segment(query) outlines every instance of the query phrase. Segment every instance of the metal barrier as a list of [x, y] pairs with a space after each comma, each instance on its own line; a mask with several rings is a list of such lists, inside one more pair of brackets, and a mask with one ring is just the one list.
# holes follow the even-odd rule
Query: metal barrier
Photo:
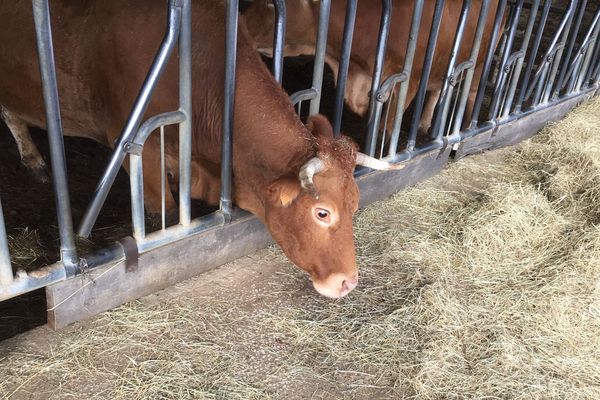
[[[375, 55], [365, 133], [365, 152], [393, 162], [409, 162], [424, 154], [434, 154], [457, 148], [479, 136], [496, 132], [500, 127], [568, 100], [582, 98], [597, 91], [600, 83], [600, 7], [585, 0], [570, 0], [566, 9], [553, 9], [553, 0], [498, 0], [495, 15], [491, 15], [493, 0], [463, 0], [451, 50], [443, 55], [448, 61], [428, 138], [419, 144], [418, 135], [433, 64], [439, 57], [437, 46], [445, 10], [450, 0], [415, 0], [402, 70], [384, 76], [384, 67], [393, 19], [393, 0], [382, 0], [378, 40], [374, 45]], [[136, 255], [178, 241], [195, 233], [226, 224], [246, 214], [234, 208], [232, 201], [232, 158], [238, 12], [238, 0], [227, 0], [223, 120], [220, 210], [193, 220], [191, 216], [191, 163], [192, 159], [191, 94], [191, 0], [168, 0], [168, 29], [115, 147], [111, 160], [96, 190], [79, 229], [79, 236], [88, 236], [119, 169], [129, 154], [134, 247]], [[11, 268], [7, 236], [0, 204], [0, 301], [77, 275], [94, 267], [124, 259], [130, 251], [128, 244], [116, 244], [93, 254], [77, 255], [69, 201], [48, 4], [48, 0], [32, 0], [42, 79], [61, 243], [60, 261], [31, 273], [19, 271], [15, 276]], [[144, 144], [150, 135], [159, 130], [161, 149], [162, 218], [160, 230], [146, 233], [142, 160]], [[322, 98], [324, 65], [326, 60], [331, 0], [321, 0], [319, 7], [311, 87], [291, 95], [292, 102], [300, 110], [304, 101], [310, 101], [310, 114], [318, 113]], [[335, 136], [339, 135], [342, 127], [343, 108], [359, 0], [347, 0], [332, 119]], [[179, 49], [179, 108], [141, 122], [154, 90], [176, 44]], [[165, 126], [179, 125], [179, 222], [167, 227], [165, 199], [168, 188], [166, 176], [164, 147]], [[278, 82], [282, 82], [287, 11], [285, 1], [275, 0], [273, 4], [275, 16], [272, 72]], [[401, 128], [408, 104], [408, 93], [419, 43], [426, 43], [424, 63], [413, 104], [410, 128], [404, 133]], [[474, 3], [480, 4], [476, 27], [472, 43], [465, 43], [465, 31]], [[421, 35], [424, 8], [432, 5], [432, 22], [427, 38]], [[552, 32], [547, 29], [549, 18], [562, 11], [558, 27]], [[480, 48], [491, 20], [489, 49]], [[468, 59], [459, 59], [460, 49], [466, 45], [471, 45]], [[590, 12], [594, 17], [586, 24]]]

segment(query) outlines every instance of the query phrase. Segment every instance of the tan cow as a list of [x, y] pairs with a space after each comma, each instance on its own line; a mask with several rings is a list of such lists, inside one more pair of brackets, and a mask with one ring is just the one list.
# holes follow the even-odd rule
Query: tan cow
[[[358, 277], [353, 239], [352, 217], [358, 206], [359, 194], [352, 174], [357, 161], [373, 161], [357, 154], [355, 147], [348, 138], [334, 139], [328, 122], [319, 116], [313, 118], [308, 129], [301, 123], [287, 96], [274, 80], [254, 49], [245, 27], [241, 23], [237, 55], [237, 89], [235, 99], [233, 178], [235, 203], [261, 219], [289, 258], [309, 274], [317, 291], [328, 297], [343, 297], [356, 286]], [[110, 146], [119, 134], [163, 35], [166, 17], [165, 0], [94, 1], [56, 0], [51, 2], [55, 55], [64, 130], [66, 135], [87, 137]], [[224, 71], [224, 7], [221, 1], [194, 1], [192, 6], [193, 98], [193, 137], [192, 196], [214, 204], [218, 202]], [[46, 127], [30, 0], [19, 0], [0, 4], [0, 102], [5, 120], [15, 136], [27, 143], [27, 126]], [[160, 210], [159, 146], [156, 137], [150, 137], [144, 148], [144, 184], [147, 210]], [[176, 61], [171, 61], [153, 96], [148, 116], [178, 108], [178, 77]], [[177, 180], [177, 147], [175, 138], [168, 133], [167, 156], [170, 171]], [[171, 209], [176, 205], [169, 192], [166, 203]], [[39, 160], [39, 154], [21, 154]]]
[[[372, 80], [381, 14], [381, 0], [358, 0], [357, 11], [345, 98], [348, 107], [363, 117], [367, 113]], [[420, 129], [426, 131], [429, 127], [447, 67], [460, 15], [463, 0], [446, 0], [444, 8], [440, 32], [428, 87], [428, 97], [423, 113]], [[285, 56], [294, 56], [305, 54], [314, 54], [320, 2], [315, 0], [286, 0], [287, 24], [285, 43]], [[411, 0], [394, 0], [392, 6], [391, 25], [383, 73], [383, 79], [403, 70], [407, 45], [415, 2]], [[270, 0], [255, 0], [244, 15], [250, 33], [255, 40], [260, 51], [270, 55], [272, 50], [274, 11]], [[436, 0], [425, 0], [418, 41], [407, 98], [406, 107], [415, 98], [422, 73], [424, 61]], [[346, 9], [346, 0], [332, 0], [331, 5], [326, 56], [326, 60], [337, 78], [338, 62], [342, 44]], [[468, 18], [458, 63], [465, 61], [469, 58], [482, 1], [474, 0]], [[498, 3], [492, 0], [481, 49], [487, 49], [491, 38], [493, 22]], [[469, 117], [481, 73], [482, 64], [486, 50], [479, 52], [478, 64], [469, 100], [469, 108], [465, 116]]]

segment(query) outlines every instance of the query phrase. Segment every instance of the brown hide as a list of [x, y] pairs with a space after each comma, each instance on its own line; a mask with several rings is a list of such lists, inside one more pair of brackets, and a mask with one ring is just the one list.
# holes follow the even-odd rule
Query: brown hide
[[[345, 99], [349, 107], [360, 115], [364, 115], [368, 108], [368, 96], [371, 86], [381, 14], [381, 0], [360, 0], [357, 4], [357, 12]], [[290, 0], [286, 2], [288, 25], [286, 32], [286, 55], [314, 54], [314, 50], [320, 2], [311, 0]], [[411, 26], [414, 4], [414, 0], [393, 0], [392, 18], [383, 74], [383, 79], [403, 69], [408, 38]], [[427, 91], [434, 93], [440, 90], [450, 56], [463, 1], [459, 0], [446, 0], [444, 8], [443, 17], [433, 65]], [[266, 3], [271, 0], [256, 0], [244, 16], [250, 33], [257, 43], [259, 49], [264, 48], [267, 53], [272, 46], [273, 36], [273, 8]], [[425, 2], [406, 105], [408, 106], [415, 96], [422, 73], [424, 61], [436, 0], [426, 0]], [[346, 7], [346, 0], [332, 0], [328, 33], [327, 54], [326, 60], [337, 76], [338, 60], [342, 44]], [[482, 1], [474, 0], [468, 18], [458, 63], [469, 59]], [[493, 21], [498, 3], [492, 1], [477, 66], [480, 67], [491, 37]], [[472, 88], [477, 88], [481, 70], [477, 70]]]
[[[357, 190], [352, 175], [354, 164], [345, 162], [353, 151], [349, 146], [338, 146], [347, 139], [315, 138], [299, 120], [287, 96], [274, 80], [254, 49], [242, 22], [239, 35], [234, 128], [234, 200], [240, 207], [253, 213], [266, 223], [274, 238], [295, 263], [310, 274], [318, 291], [332, 297], [344, 296], [344, 282], [355, 282], [357, 274], [351, 222], [358, 200]], [[51, 4], [56, 65], [65, 135], [89, 137], [103, 144], [112, 144], [120, 132], [164, 33], [166, 17], [166, 2], [158, 0], [96, 1], [55, 0]], [[194, 1], [192, 6], [193, 100], [193, 135], [192, 196], [213, 203], [218, 201], [224, 70], [224, 7], [221, 1]], [[14, 2], [2, 2], [0, 8], [0, 104], [31, 126], [46, 128], [30, 1], [18, 0]], [[322, 195], [318, 201], [300, 190], [285, 206], [272, 190], [283, 178], [298, 185], [298, 173], [302, 165], [316, 154], [325, 159], [328, 169], [314, 179]], [[160, 172], [158, 168], [159, 146], [155, 136], [149, 139], [144, 148], [144, 183], [146, 207], [150, 210], [160, 210]], [[147, 114], [151, 115], [176, 109], [178, 105], [178, 74], [175, 54], [153, 95]], [[168, 131], [167, 158], [172, 173], [177, 180], [177, 152], [176, 135]], [[338, 221], [327, 228], [318, 223], [314, 210], [316, 204], [331, 211]], [[167, 207], [174, 207], [174, 200], [169, 192]]]

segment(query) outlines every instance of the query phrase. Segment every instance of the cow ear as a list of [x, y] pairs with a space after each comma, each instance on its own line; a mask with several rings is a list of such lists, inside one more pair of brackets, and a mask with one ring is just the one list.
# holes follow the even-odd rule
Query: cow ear
[[276, 204], [285, 207], [289, 206], [300, 194], [302, 189], [297, 179], [285, 178], [277, 180], [269, 185], [266, 189], [267, 195], [273, 204]]
[[307, 123], [307, 127], [316, 138], [332, 139], [334, 138], [332, 126], [326, 117], [320, 114], [316, 114], [309, 117]]

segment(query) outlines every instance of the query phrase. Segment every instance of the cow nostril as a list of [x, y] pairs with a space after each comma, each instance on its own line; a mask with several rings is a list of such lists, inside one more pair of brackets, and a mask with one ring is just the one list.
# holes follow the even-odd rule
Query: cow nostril
[[355, 278], [357, 277], [342, 281], [341, 295], [344, 296], [349, 293], [356, 287], [358, 282], [358, 278]]

